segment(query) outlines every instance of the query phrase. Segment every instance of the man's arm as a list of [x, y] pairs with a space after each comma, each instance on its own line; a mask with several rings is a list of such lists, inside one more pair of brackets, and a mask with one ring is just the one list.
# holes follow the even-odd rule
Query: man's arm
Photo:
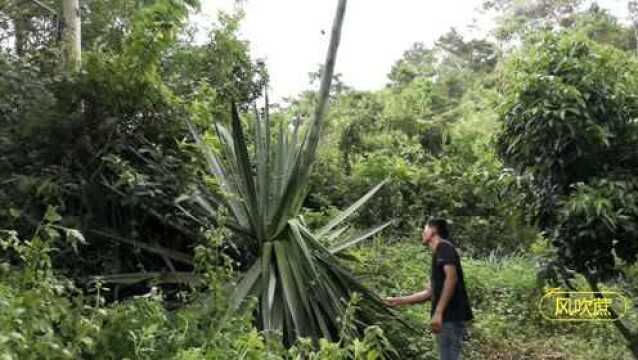
[[386, 299], [385, 302], [388, 306], [392, 306], [409, 305], [422, 303], [426, 302], [431, 299], [432, 295], [432, 291], [430, 285], [425, 290], [403, 297], [391, 297]]
[[444, 265], [445, 279], [441, 296], [436, 306], [435, 311], [435, 316], [437, 313], [442, 316], [450, 301], [454, 293], [455, 288], [458, 281], [458, 276], [456, 266], [451, 264]]
[[454, 293], [456, 285], [458, 281], [458, 275], [457, 270], [455, 265], [451, 264], [444, 265], [445, 279], [443, 286], [442, 293], [440, 298], [437, 303], [432, 321], [432, 328], [435, 333], [439, 332], [442, 325], [442, 319], [446, 309]]

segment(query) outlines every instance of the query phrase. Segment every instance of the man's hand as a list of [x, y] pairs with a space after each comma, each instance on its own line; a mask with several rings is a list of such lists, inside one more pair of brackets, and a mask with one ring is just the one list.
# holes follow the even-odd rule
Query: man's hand
[[385, 306], [394, 307], [400, 306], [405, 304], [404, 299], [401, 297], [387, 297], [389, 298], [384, 299], [384, 303], [387, 305]]
[[442, 326], [442, 316], [440, 313], [436, 312], [432, 318], [431, 323], [431, 329], [434, 334], [436, 334], [440, 333]]

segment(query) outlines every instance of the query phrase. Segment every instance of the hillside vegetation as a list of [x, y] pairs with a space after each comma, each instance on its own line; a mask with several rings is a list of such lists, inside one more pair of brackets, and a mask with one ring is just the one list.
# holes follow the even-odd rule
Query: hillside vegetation
[[[428, 305], [391, 309], [382, 298], [421, 291], [429, 281], [431, 252], [420, 243], [423, 222], [432, 216], [449, 219], [452, 240], [462, 255], [466, 282], [475, 315], [463, 353], [469, 359], [638, 359], [638, 21], [627, 24], [590, 1], [485, 1], [481, 6], [497, 18], [486, 38], [467, 38], [453, 28], [432, 44], [416, 43], [388, 70], [386, 87], [372, 91], [360, 91], [343, 82], [335, 65], [346, 1], [325, 4], [337, 8], [325, 64], [309, 74], [311, 82], [307, 91], [275, 104], [267, 96], [271, 84], [266, 63], [251, 56], [249, 44], [238, 35], [243, 14], [220, 14], [204, 42], [196, 41], [198, 29], [187, 20], [201, 6], [197, 0], [81, 0], [81, 60], [69, 55], [68, 35], [50, 12], [62, 14], [67, 1], [44, 0], [36, 2], [9, 1], [0, 8], [0, 315], [0, 359], [437, 359]], [[557, 288], [573, 291], [615, 291], [627, 300], [621, 321], [551, 322], [540, 314], [538, 303], [546, 291]], [[638, 4], [629, 3], [630, 18], [638, 20]]]

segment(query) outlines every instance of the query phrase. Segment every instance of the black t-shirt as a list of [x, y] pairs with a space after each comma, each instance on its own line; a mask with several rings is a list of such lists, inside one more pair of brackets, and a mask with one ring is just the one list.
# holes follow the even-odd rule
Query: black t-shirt
[[439, 299], [442, 293], [445, 278], [444, 265], [449, 264], [455, 265], [458, 273], [458, 280], [452, 297], [443, 315], [443, 321], [468, 321], [473, 319], [473, 315], [465, 286], [463, 272], [459, 255], [455, 248], [450, 242], [443, 240], [438, 244], [432, 257], [431, 277], [430, 277], [433, 294], [432, 299], [431, 315], [433, 315]]

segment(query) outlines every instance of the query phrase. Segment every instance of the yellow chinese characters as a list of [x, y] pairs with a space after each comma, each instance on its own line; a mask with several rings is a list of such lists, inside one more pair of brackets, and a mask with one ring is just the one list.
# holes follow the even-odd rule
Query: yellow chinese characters
[[554, 316], [557, 318], [569, 317], [567, 318], [596, 319], [611, 319], [612, 315], [610, 308], [612, 304], [612, 299], [608, 298], [592, 298], [594, 299], [582, 298], [556, 297], [555, 306], [555, 311]]
[[598, 292], [566, 291], [562, 291], [559, 289], [549, 289], [540, 299], [538, 304], [539, 310], [544, 318], [548, 320], [559, 321], [612, 321], [623, 317], [627, 310], [627, 300], [621, 293], [608, 291]]

